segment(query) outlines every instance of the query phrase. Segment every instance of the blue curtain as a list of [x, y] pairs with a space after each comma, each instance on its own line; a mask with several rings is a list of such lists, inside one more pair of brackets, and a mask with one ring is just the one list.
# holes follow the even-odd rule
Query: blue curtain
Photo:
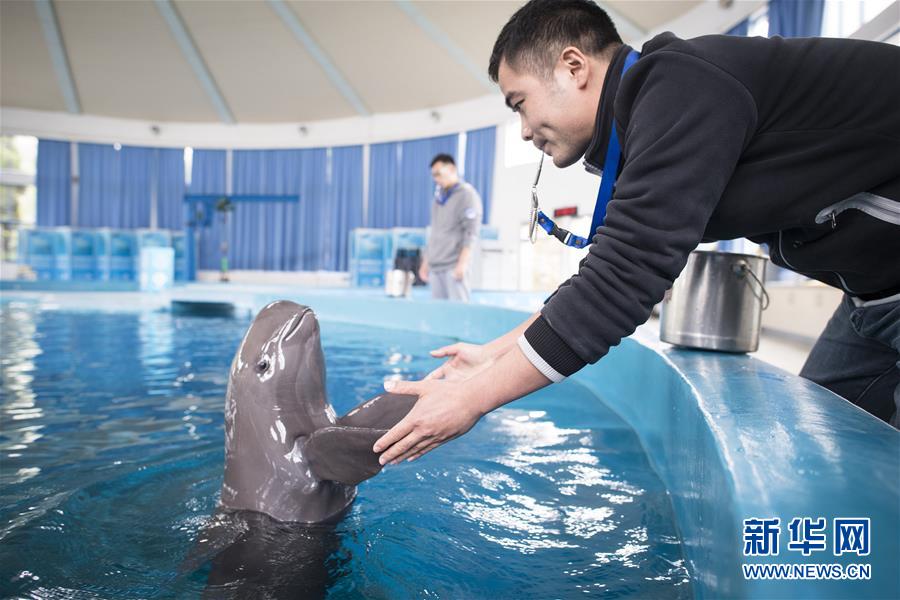
[[400, 160], [401, 142], [389, 142], [371, 145], [370, 150], [368, 203], [366, 218], [367, 227], [389, 227], [397, 222], [400, 169]]
[[79, 157], [79, 203], [77, 223], [80, 227], [136, 228], [149, 226], [151, 205], [151, 179], [153, 168], [154, 148], [122, 146], [120, 151], [109, 145], [79, 143], [78, 147]]
[[155, 150], [157, 202], [157, 227], [163, 229], [182, 230], [184, 225], [184, 219], [183, 198], [185, 193], [184, 174], [184, 150], [180, 148], [161, 148]]
[[96, 227], [109, 226], [107, 219], [110, 207], [118, 198], [121, 176], [119, 156], [112, 146], [80, 143], [77, 146], [79, 170], [79, 196], [77, 222], [81, 227]]
[[[233, 269], [264, 269], [263, 261], [266, 244], [272, 241], [274, 232], [265, 231], [268, 203], [234, 203], [234, 210], [227, 216], [228, 222], [229, 263]], [[232, 189], [235, 194], [265, 193], [269, 190], [261, 189], [265, 180], [268, 151], [260, 150], [234, 151], [232, 162]], [[215, 219], [220, 220], [221, 216], [217, 214]]]
[[151, 148], [123, 146], [118, 153], [121, 161], [121, 189], [119, 201], [114, 203], [111, 211], [110, 226], [128, 228], [149, 227], [150, 221], [153, 170], [155, 159], [155, 149]]
[[494, 172], [494, 165], [496, 138], [496, 127], [491, 127], [470, 131], [466, 133], [465, 178], [480, 193], [483, 204], [483, 223], [489, 223], [491, 197]]
[[37, 207], [37, 226], [64, 226], [71, 225], [70, 207], [71, 203], [71, 161], [70, 152], [71, 144], [68, 142], [39, 139], [38, 144], [38, 152], [36, 169]]
[[227, 158], [225, 150], [194, 149], [193, 153], [190, 190], [192, 194], [225, 194], [227, 190], [226, 183], [226, 162]]
[[[226, 150], [211, 150], [195, 149], [193, 155], [190, 190], [194, 194], [220, 194], [224, 196], [227, 190], [226, 181]], [[213, 217], [212, 224], [208, 227], [199, 227], [196, 231], [198, 251], [197, 262], [197, 268], [204, 270], [215, 270], [219, 269], [220, 251], [220, 245], [223, 235], [221, 220]]]
[[343, 271], [348, 270], [349, 234], [351, 230], [362, 226], [363, 218], [363, 146], [350, 146], [331, 149], [331, 158], [327, 181], [328, 188], [327, 201], [323, 214], [322, 243], [324, 253], [321, 260], [322, 270]]
[[77, 221], [78, 225], [84, 227], [101, 227], [112, 226], [111, 215], [113, 203], [118, 202], [121, 185], [121, 163], [118, 152], [110, 145], [103, 145], [79, 143], [77, 147], [79, 168], [79, 197]]
[[300, 151], [300, 219], [289, 234], [299, 242], [300, 254], [299, 264], [296, 268], [304, 270], [323, 270], [324, 246], [324, 238], [323, 234], [328, 199], [327, 178], [327, 148], [305, 149]]
[[430, 174], [430, 163], [433, 157], [440, 153], [446, 153], [456, 157], [458, 146], [458, 134], [437, 137], [373, 145], [371, 149], [369, 182], [369, 196], [367, 222], [369, 227], [424, 227], [430, 223], [430, 206], [434, 196], [434, 184]]
[[300, 202], [237, 202], [230, 228], [232, 265], [237, 269], [284, 270], [317, 270], [321, 268], [324, 254], [323, 241], [323, 218], [327, 201], [327, 149], [239, 151], [234, 152], [234, 194], [272, 194], [276, 195], [299, 194]]
[[749, 31], [749, 19], [745, 19], [726, 32], [726, 35], [739, 36], [747, 36]]
[[[232, 267], [236, 269], [279, 270], [297, 270], [297, 254], [296, 236], [292, 234], [296, 227], [299, 209], [297, 204], [276, 202], [238, 202], [229, 218], [231, 222], [229, 227], [230, 259]], [[299, 194], [299, 150], [251, 150], [246, 151], [235, 151], [233, 157], [233, 190], [235, 194]]]
[[809, 37], [821, 35], [821, 31], [824, 7], [824, 0], [770, 0], [768, 8], [769, 24], [768, 36], [797, 37]]

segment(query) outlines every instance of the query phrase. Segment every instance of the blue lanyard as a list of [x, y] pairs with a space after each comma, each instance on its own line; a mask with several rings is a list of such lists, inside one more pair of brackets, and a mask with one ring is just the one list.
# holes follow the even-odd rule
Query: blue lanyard
[[[621, 149], [618, 139], [614, 120], [613, 120], [603, 168], [601, 181], [593, 214], [590, 232], [588, 238], [581, 237], [559, 227], [541, 211], [538, 214], [537, 222], [547, 233], [553, 235], [568, 246], [576, 248], [583, 248], [589, 244], [592, 237], [605, 220], [607, 205], [612, 197], [621, 155]], [[636, 63], [640, 56], [639, 51], [633, 50], [626, 57], [621, 76], [632, 66]]]

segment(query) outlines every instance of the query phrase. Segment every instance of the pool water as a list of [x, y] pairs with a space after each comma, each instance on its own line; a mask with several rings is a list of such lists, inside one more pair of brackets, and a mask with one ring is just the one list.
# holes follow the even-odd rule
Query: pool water
[[[166, 312], [77, 312], [43, 309], [38, 303], [6, 298], [0, 305], [2, 372], [0, 400], [0, 596], [139, 598], [238, 594], [233, 582], [216, 589], [212, 556], [186, 568], [189, 556], [215, 509], [223, 471], [223, 409], [229, 363], [250, 320], [176, 317]], [[286, 568], [327, 573], [328, 596], [337, 598], [606, 597], [685, 598], [692, 593], [666, 491], [648, 464], [636, 437], [610, 410], [576, 383], [568, 380], [490, 414], [467, 435], [412, 463], [395, 466], [363, 484], [348, 516], [325, 535], [324, 552], [307, 552], [306, 533], [286, 527], [273, 535], [263, 560], [282, 561]], [[453, 340], [429, 335], [322, 322], [329, 396], [339, 415], [379, 392], [386, 377], [420, 378], [438, 364], [426, 352]], [[291, 590], [272, 580], [269, 594], [283, 597]]]

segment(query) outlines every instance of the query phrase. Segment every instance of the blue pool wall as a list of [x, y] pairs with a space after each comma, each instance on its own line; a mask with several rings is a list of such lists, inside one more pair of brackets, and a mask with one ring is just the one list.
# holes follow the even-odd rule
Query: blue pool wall
[[[614, 348], [607, 357], [572, 376], [634, 429], [651, 463], [669, 492], [694, 592], [697, 598], [900, 598], [900, 575], [897, 568], [900, 538], [900, 432], [820, 387], [749, 356], [675, 349], [660, 343], [654, 336], [641, 332]], [[43, 300], [32, 286], [29, 301], [76, 309], [146, 310], [149, 306], [168, 307], [171, 299], [233, 301], [247, 315], [282, 297], [312, 306], [321, 320], [427, 333], [478, 343], [489, 341], [519, 325], [530, 313], [515, 309], [417, 299], [389, 299], [376, 291], [266, 288], [244, 289], [195, 284], [160, 294], [69, 294], [46, 288]], [[748, 581], [743, 578], [741, 563], [871, 564], [871, 581]], [[837, 517], [870, 517], [872, 549], [868, 557], [832, 556], [831, 522]], [[772, 557], [742, 557], [744, 518], [780, 518], [782, 530], [780, 555]], [[828, 549], [807, 559], [787, 548], [787, 525], [793, 517], [828, 518]], [[17, 294], [12, 286], [0, 285], [6, 297]], [[510, 304], [516, 299], [492, 299]]]
[[[795, 598], [900, 597], [900, 576], [897, 569], [900, 544], [900, 432], [821, 387], [746, 355], [674, 349], [648, 336], [626, 339], [597, 364], [588, 366], [573, 377], [625, 420], [636, 431], [652, 465], [668, 489], [697, 598]], [[530, 313], [515, 310], [426, 300], [409, 300], [307, 292], [291, 299], [312, 306], [321, 319], [424, 332], [479, 343], [494, 339], [520, 324]], [[868, 581], [748, 581], [743, 578], [741, 563], [871, 564], [872, 578]], [[872, 547], [868, 557], [833, 556], [832, 519], [845, 517], [870, 517]], [[781, 523], [780, 555], [766, 558], [743, 556], [743, 519], [778, 517]], [[804, 559], [798, 551], [787, 551], [787, 525], [793, 517], [827, 518], [827, 549]], [[256, 299], [260, 307], [274, 298], [266, 296]]]

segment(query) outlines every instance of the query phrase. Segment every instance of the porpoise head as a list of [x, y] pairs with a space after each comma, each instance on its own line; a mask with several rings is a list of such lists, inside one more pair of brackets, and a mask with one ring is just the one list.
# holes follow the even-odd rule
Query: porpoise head
[[303, 450], [306, 439], [314, 432], [335, 424], [336, 416], [326, 397], [324, 356], [321, 348], [319, 326], [312, 309], [289, 301], [278, 301], [268, 305], [259, 313], [244, 337], [232, 362], [226, 400], [225, 419], [225, 472], [220, 503], [223, 508], [233, 510], [252, 510], [268, 514], [281, 521], [320, 522], [340, 514], [355, 499], [355, 486], [317, 480], [312, 474]]

